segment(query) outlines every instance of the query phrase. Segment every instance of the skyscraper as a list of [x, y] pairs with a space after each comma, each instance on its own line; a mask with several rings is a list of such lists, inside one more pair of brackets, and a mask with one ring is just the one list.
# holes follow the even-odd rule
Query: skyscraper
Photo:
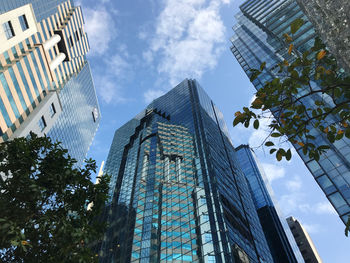
[[322, 263], [322, 261], [316, 249], [311, 238], [304, 227], [302, 225], [298, 220], [293, 217], [288, 217], [287, 220], [289, 226], [294, 236], [301, 253], [305, 261], [305, 263]]
[[308, 18], [313, 24], [317, 32], [332, 53], [336, 58], [338, 63], [350, 74], [350, 22], [349, 24], [350, 16], [350, 6], [347, 0], [330, 1], [324, 0], [310, 0], [306, 1], [298, 0], [297, 1], [301, 8]]
[[185, 80], [167, 93], [154, 101], [143, 111], [116, 131], [112, 143], [104, 172], [112, 176], [110, 189], [111, 199], [105, 215], [109, 225], [102, 242], [97, 249], [102, 262], [273, 262], [253, 203], [246, 180], [237, 162], [234, 149], [231, 143], [222, 114], [195, 80]]
[[[263, 87], [265, 82], [274, 79], [277, 75], [278, 68], [276, 64], [281, 62], [285, 59], [289, 60], [293, 59], [287, 52], [288, 48], [285, 44], [283, 37], [283, 33], [290, 33], [290, 26], [291, 22], [298, 18], [302, 18], [305, 22], [304, 24], [294, 36], [294, 45], [301, 53], [313, 46], [314, 40], [316, 34], [312, 25], [294, 0], [276, 0], [272, 1], [262, 0], [250, 0], [243, 3], [240, 7], [240, 11], [236, 16], [237, 23], [233, 26], [234, 35], [231, 39], [232, 45], [231, 50], [234, 55], [248, 76], [251, 74], [250, 69], [255, 69], [259, 68], [262, 62], [267, 62], [266, 69], [259, 77], [252, 82], [257, 90]], [[324, 134], [315, 128], [310, 129], [310, 134], [316, 138], [316, 145], [328, 145], [331, 147], [326, 153], [322, 154], [319, 161], [310, 158], [302, 153], [302, 149], [298, 144], [294, 146], [319, 185], [322, 189], [338, 213], [344, 223], [347, 221], [350, 214], [350, 140], [346, 138], [339, 140], [334, 143], [330, 143]], [[312, 100], [317, 98], [311, 98], [313, 99], [303, 100], [303, 104], [310, 108], [314, 103]]]
[[78, 165], [81, 164], [91, 143], [98, 126], [99, 118], [99, 108], [89, 66], [85, 56], [89, 49], [88, 39], [83, 26], [84, 22], [81, 7], [75, 7], [73, 1], [53, 0], [5, 0], [0, 3], [0, 119], [0, 142], [17, 137], [27, 136], [31, 130], [39, 135], [49, 135], [52, 139], [61, 141], [64, 148], [68, 149], [70, 154], [78, 160]]
[[258, 215], [274, 261], [275, 263], [284, 262], [286, 263], [291, 262], [296, 262], [300, 263], [304, 262], [297, 245], [283, 215], [276, 206], [276, 202], [274, 198], [273, 192], [266, 177], [263, 169], [251, 148], [247, 145], [241, 145], [236, 148], [237, 158], [244, 174], [246, 176], [248, 183]]

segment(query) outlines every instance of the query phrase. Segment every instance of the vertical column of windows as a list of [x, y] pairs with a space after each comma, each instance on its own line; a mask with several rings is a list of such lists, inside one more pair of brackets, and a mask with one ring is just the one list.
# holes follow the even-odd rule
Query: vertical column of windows
[[[31, 58], [34, 66], [37, 78], [40, 84], [40, 89], [38, 89], [42, 92], [45, 90], [45, 85], [43, 80], [43, 76], [41, 76], [42, 72], [39, 67], [34, 54], [33, 51], [30, 55]], [[43, 96], [41, 95], [42, 93], [41, 93], [40, 96]]]
[[[12, 67], [11, 66], [8, 70], [11, 79], [14, 87], [19, 98], [20, 104], [21, 102], [22, 109], [21, 113], [27, 109], [27, 104], [24, 97], [19, 84], [15, 75], [14, 71]], [[21, 87], [23, 87], [22, 85]]]
[[[48, 74], [49, 69], [48, 68], [46, 63], [44, 63], [42, 56], [42, 52], [41, 54], [40, 49], [38, 49], [34, 52], [36, 52], [36, 57], [39, 58], [39, 63], [44, 74], [47, 85], [47, 86], [45, 87], [50, 89], [51, 85], [51, 82], [49, 77]], [[44, 50], [43, 52], [45, 52]]]
[[[14, 99], [7, 82], [5, 77], [4, 74], [5, 73], [0, 73], [0, 80], [3, 88], [8, 99], [8, 100], [10, 103], [12, 111], [14, 114], [16, 119], [20, 117], [19, 111]], [[16, 121], [15, 120], [14, 118], [12, 122]]]
[[31, 83], [34, 88], [35, 94], [36, 94], [36, 98], [40, 97], [40, 94], [39, 89], [37, 85], [36, 79], [35, 79], [31, 65], [29, 61], [28, 56], [25, 56], [23, 60], [24, 60], [25, 65], [29, 75]]
[[[6, 125], [5, 127], [2, 123], [1, 130], [5, 131], [8, 126], [8, 128], [11, 127], [12, 123], [10, 117], [8, 113], [8, 109], [7, 111], [6, 106], [1, 96], [0, 97], [0, 108], [2, 116], [4, 119], [7, 126], [6, 128]], [[1, 121], [0, 123], [1, 125]]]

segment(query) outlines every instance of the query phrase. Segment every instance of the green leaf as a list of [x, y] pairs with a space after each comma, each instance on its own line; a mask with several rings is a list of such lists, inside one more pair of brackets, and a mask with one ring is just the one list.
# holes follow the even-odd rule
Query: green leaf
[[246, 116], [243, 112], [242, 114], [241, 114], [237, 116], [236, 117], [233, 122], [233, 126], [237, 126], [236, 125], [244, 120]]
[[270, 154], [272, 154], [278, 149], [273, 148], [275, 149], [272, 149], [270, 150]]
[[264, 67], [265, 69], [266, 63], [267, 62], [263, 62], [260, 66], [260, 71], [263, 71]]
[[350, 128], [346, 129], [345, 134], [346, 137], [350, 139], [350, 129], [348, 129]]
[[255, 80], [261, 73], [262, 72], [256, 69], [252, 69], [250, 70], [252, 73], [251, 77], [250, 75], [250, 80], [251, 82]]
[[259, 120], [256, 119], [253, 124], [253, 127], [256, 129], [260, 128], [259, 127]]
[[299, 75], [297, 71], [295, 70], [294, 69], [291, 73], [291, 77], [295, 79], [298, 79], [299, 77]]
[[270, 141], [267, 141], [265, 144], [265, 146], [270, 147], [270, 146], [274, 146], [274, 143]]
[[292, 35], [293, 34], [295, 34], [300, 28], [304, 23], [304, 20], [301, 18], [299, 18], [297, 19], [292, 22], [290, 27]]
[[283, 156], [283, 154], [281, 150], [282, 149], [279, 149], [276, 154], [276, 157], [277, 161], [281, 161]]
[[317, 161], [319, 161], [320, 157], [320, 156], [316, 151], [313, 155], [313, 158]]
[[272, 132], [271, 137], [276, 137], [274, 138], [282, 136], [282, 134], [278, 133], [274, 132], [276, 133], [273, 133]]
[[338, 98], [339, 97], [342, 95], [342, 90], [338, 88], [335, 88], [334, 91], [334, 96]]
[[288, 162], [291, 158], [292, 154], [291, 155], [291, 151], [289, 148], [286, 153], [286, 160], [288, 160]]

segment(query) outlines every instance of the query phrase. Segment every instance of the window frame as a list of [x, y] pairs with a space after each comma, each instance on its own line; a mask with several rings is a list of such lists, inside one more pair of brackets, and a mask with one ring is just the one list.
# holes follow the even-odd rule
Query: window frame
[[11, 38], [15, 37], [15, 33], [12, 25], [12, 23], [10, 20], [2, 24], [3, 30], [6, 36], [7, 40], [11, 39]]
[[29, 25], [26, 17], [24, 13], [23, 15], [22, 15], [18, 17], [22, 30], [23, 31], [25, 31], [29, 29]]

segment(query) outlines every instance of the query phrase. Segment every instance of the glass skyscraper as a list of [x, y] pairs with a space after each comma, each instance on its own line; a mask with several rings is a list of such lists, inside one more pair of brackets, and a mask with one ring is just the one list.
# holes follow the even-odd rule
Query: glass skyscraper
[[84, 30], [84, 21], [81, 8], [75, 6], [72, 0], [3, 0], [0, 4], [0, 142], [17, 137], [25, 137], [32, 131], [40, 136], [48, 135], [55, 141], [61, 141], [63, 147], [68, 149], [70, 155], [77, 159], [77, 166], [81, 165], [83, 161], [97, 129], [99, 121], [99, 107], [89, 65], [86, 59], [86, 55], [89, 50], [89, 45], [87, 35]]
[[222, 114], [204, 91], [195, 80], [185, 80], [167, 93], [154, 101], [143, 111], [116, 131], [106, 163], [105, 172], [112, 176], [110, 188], [111, 199], [104, 216], [109, 226], [101, 243], [97, 246], [100, 262], [243, 262], [247, 263], [272, 262], [272, 258], [244, 175], [237, 161], [234, 149], [230, 140]]
[[[294, 36], [294, 46], [302, 53], [312, 47], [316, 36], [315, 30], [302, 11], [298, 4], [293, 0], [250, 0], [243, 3], [240, 7], [240, 11], [236, 16], [236, 24], [233, 26], [234, 34], [231, 39], [232, 45], [231, 50], [234, 55], [248, 76], [251, 74], [250, 69], [256, 69], [260, 67], [261, 63], [266, 62], [266, 69], [253, 83], [256, 89], [260, 89], [266, 81], [270, 81], [277, 76], [278, 67], [276, 65], [286, 59], [290, 61], [294, 58], [287, 53], [288, 47], [284, 42], [283, 33], [290, 33], [290, 25], [296, 18], [302, 18], [305, 22]], [[345, 138], [330, 144], [325, 135], [315, 128], [310, 128], [310, 134], [316, 137], [316, 145], [321, 145], [328, 144], [331, 148], [324, 154], [322, 154], [319, 161], [313, 160], [303, 154], [300, 145], [294, 145], [297, 151], [321, 188], [336, 210], [343, 221], [346, 222], [350, 213], [350, 140]], [[301, 101], [307, 107], [311, 107], [317, 98], [316, 97]]]
[[296, 263], [303, 263], [304, 261], [293, 236], [285, 219], [278, 207], [272, 190], [266, 177], [265, 173], [253, 151], [248, 145], [241, 145], [236, 148], [237, 158], [244, 174], [246, 176], [248, 183], [258, 215], [274, 261], [276, 263], [282, 262], [289, 263], [295, 262]]
[[300, 0], [296, 0], [302, 9], [314, 26], [317, 32], [329, 49], [331, 53], [335, 56], [338, 63], [346, 72], [350, 73], [350, 25], [349, 21], [350, 7], [348, 0], [328, 1], [310, 0], [306, 1]]

